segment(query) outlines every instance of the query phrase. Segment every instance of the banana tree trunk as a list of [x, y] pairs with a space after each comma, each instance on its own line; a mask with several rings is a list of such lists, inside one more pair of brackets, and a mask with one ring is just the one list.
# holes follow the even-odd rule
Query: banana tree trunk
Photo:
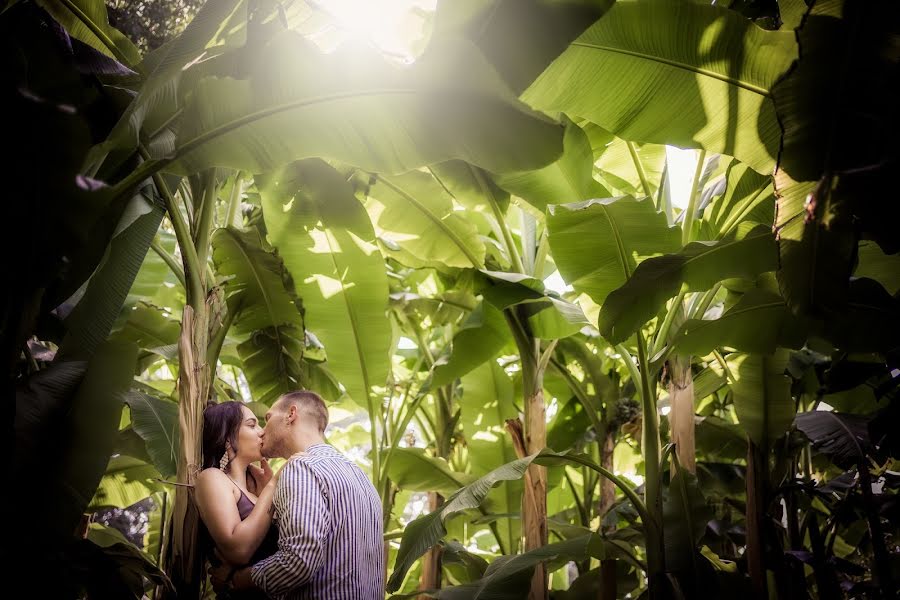
[[689, 470], [692, 474], [696, 472], [695, 445], [694, 400], [693, 381], [689, 356], [675, 356], [669, 362], [670, 375], [668, 388], [670, 403], [669, 420], [672, 440], [676, 446], [676, 453], [682, 467]]
[[[600, 481], [600, 494], [597, 509], [597, 516], [602, 520], [606, 514], [615, 503], [616, 489], [612, 481], [604, 477]], [[614, 471], [614, 453], [617, 431], [607, 427], [600, 449], [601, 454], [600, 459], [601, 466], [610, 471]]]
[[163, 561], [167, 572], [180, 598], [198, 597], [203, 577], [203, 569], [198, 552], [199, 515], [193, 496], [193, 483], [201, 463], [202, 416], [210, 390], [210, 371], [207, 362], [208, 330], [208, 312], [205, 305], [197, 312], [189, 305], [185, 305], [182, 319], [182, 328], [179, 344], [180, 373], [178, 378], [180, 442], [177, 470], [178, 485], [175, 491], [175, 499], [168, 544]]
[[[207, 280], [210, 235], [215, 226], [216, 174], [215, 169], [202, 173], [195, 194], [195, 226], [192, 231], [169, 188], [160, 176], [154, 176], [154, 182], [166, 202], [167, 212], [174, 228], [184, 267], [187, 301], [182, 314], [182, 324], [179, 342], [179, 371], [178, 382], [180, 443], [177, 466], [177, 483], [169, 534], [163, 561], [164, 569], [171, 579], [178, 598], [198, 598], [204, 578], [204, 568], [198, 551], [199, 515], [193, 496], [194, 479], [201, 467], [201, 453], [203, 414], [209, 396], [219, 348], [210, 351], [210, 325], [218, 326], [223, 298], [206, 292], [214, 282]], [[216, 319], [210, 318], [215, 311]], [[168, 591], [160, 596], [166, 598]]]
[[[523, 523], [526, 552], [544, 546], [548, 543], [547, 514], [547, 476], [546, 467], [531, 465], [528, 469], [528, 475], [525, 479], [526, 488], [523, 503]], [[528, 396], [525, 403], [525, 447], [529, 455], [537, 452], [546, 447], [546, 412], [541, 386]], [[545, 566], [541, 563], [536, 567], [528, 600], [544, 600], [548, 597], [547, 574]]]
[[746, 506], [746, 517], [747, 539], [746, 554], [748, 571], [754, 591], [754, 597], [764, 600], [768, 597], [768, 588], [764, 557], [764, 537], [762, 529], [765, 516], [766, 496], [767, 454], [748, 439], [746, 490], [747, 501]]

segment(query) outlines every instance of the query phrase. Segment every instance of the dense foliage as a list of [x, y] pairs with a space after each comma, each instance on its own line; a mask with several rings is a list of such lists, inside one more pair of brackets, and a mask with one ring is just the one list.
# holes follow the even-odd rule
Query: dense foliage
[[[201, 413], [208, 398], [242, 400], [260, 415], [283, 392], [305, 386], [321, 393], [331, 406], [329, 441], [365, 466], [384, 503], [389, 594], [443, 598], [648, 597], [895, 598], [900, 550], [896, 420], [900, 414], [900, 241], [891, 175], [897, 171], [900, 4], [890, 0], [735, 2], [729, 7], [686, 1], [447, 0], [429, 14], [421, 55], [408, 65], [366, 43], [337, 43], [335, 18], [315, 1], [209, 0], [177, 35], [162, 43], [193, 3], [140, 5], [140, 33], [102, 0], [20, 0], [0, 12], [5, 106], [24, 132], [8, 179], [14, 224], [25, 241], [8, 251], [11, 274], [3, 306], [4, 356], [16, 395], [13, 479], [34, 518], [14, 519], [15, 571], [39, 597], [191, 597], [203, 593], [202, 566], [196, 558], [197, 515], [189, 492], [198, 463]], [[676, 206], [666, 145], [699, 150], [686, 207]], [[148, 524], [141, 544], [108, 525], [117, 520]]]

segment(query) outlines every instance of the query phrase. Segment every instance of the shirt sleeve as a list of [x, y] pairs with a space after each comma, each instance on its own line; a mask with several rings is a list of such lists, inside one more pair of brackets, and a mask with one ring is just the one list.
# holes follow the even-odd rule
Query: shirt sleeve
[[283, 595], [307, 583], [321, 567], [324, 561], [325, 541], [331, 526], [331, 519], [323, 490], [311, 468], [298, 458], [283, 467], [273, 502], [279, 515], [279, 551], [254, 565], [251, 571], [251, 580], [268, 595], [274, 597]]

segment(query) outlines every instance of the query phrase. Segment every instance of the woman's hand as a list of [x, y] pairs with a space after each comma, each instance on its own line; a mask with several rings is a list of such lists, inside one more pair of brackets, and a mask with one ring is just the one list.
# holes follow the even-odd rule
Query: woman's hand
[[248, 484], [248, 490], [257, 495], [273, 480], [273, 473], [267, 459], [263, 458], [260, 462], [260, 466], [258, 467], [252, 464], [248, 466], [248, 474], [252, 477], [250, 478], [255, 484], [255, 489], [249, 489], [249, 481]]

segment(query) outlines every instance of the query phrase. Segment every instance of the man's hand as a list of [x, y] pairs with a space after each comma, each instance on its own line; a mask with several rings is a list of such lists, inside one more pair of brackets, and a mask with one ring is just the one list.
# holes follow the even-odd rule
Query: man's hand
[[217, 595], [223, 595], [233, 587], [230, 580], [234, 569], [230, 564], [223, 562], [216, 566], [212, 566], [208, 569], [208, 573], [212, 586]]
[[260, 466], [248, 465], [248, 474], [252, 476], [251, 480], [255, 482], [255, 489], [248, 490], [255, 494], [259, 495], [265, 487], [273, 478], [273, 473], [267, 459], [263, 458], [260, 462]]

